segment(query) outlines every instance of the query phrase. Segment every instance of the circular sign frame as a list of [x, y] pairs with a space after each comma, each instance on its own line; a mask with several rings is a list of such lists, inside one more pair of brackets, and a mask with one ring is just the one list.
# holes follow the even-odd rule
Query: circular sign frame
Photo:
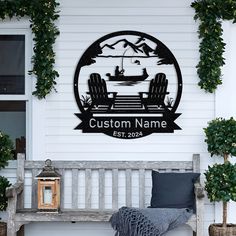
[[[103, 133], [116, 138], [129, 139], [144, 137], [152, 133], [171, 133], [181, 128], [173, 122], [181, 113], [175, 113], [178, 107], [181, 98], [183, 86], [181, 70], [175, 57], [171, 51], [159, 40], [152, 36], [142, 32], [134, 31], [118, 31], [101, 37], [88, 47], [80, 59], [76, 67], [74, 78], [74, 93], [77, 105], [81, 113], [75, 114], [83, 121], [74, 129], [80, 129], [85, 133]], [[155, 77], [151, 79], [148, 92], [140, 92], [135, 96], [131, 95], [123, 96], [116, 92], [111, 92], [107, 90], [107, 82], [118, 82], [124, 86], [132, 85], [144, 81], [149, 76], [146, 67], [143, 69], [143, 75], [125, 75], [123, 67], [123, 60], [121, 71], [118, 65], [110, 65], [113, 70], [115, 66], [114, 76], [106, 72], [107, 80], [103, 79], [100, 73], [92, 73], [87, 75], [89, 91], [86, 92], [86, 98], [80, 95], [80, 75], [83, 68], [96, 64], [96, 60], [100, 57], [109, 60], [120, 57], [122, 60], [126, 57], [125, 52], [129, 49], [133, 51], [134, 55], [129, 57], [136, 58], [135, 62], [140, 65], [140, 59], [155, 57], [160, 60], [157, 63], [157, 67], [161, 65], [173, 66], [176, 73], [176, 81], [177, 89], [175, 99], [170, 100], [167, 106], [165, 99], [169, 93], [167, 90], [168, 84], [165, 73], [157, 73]], [[114, 55], [117, 45], [124, 47], [124, 53], [121, 55]], [[135, 103], [141, 103], [142, 108], [130, 110], [127, 108]], [[148, 109], [152, 105], [157, 106], [156, 111]], [[113, 52], [103, 56], [105, 49]], [[137, 37], [137, 41], [132, 43], [129, 39]], [[155, 45], [155, 48], [149, 46], [147, 41]], [[126, 109], [117, 107], [126, 104]], [[100, 109], [105, 106], [109, 107], [104, 110]], [[113, 100], [108, 95], [113, 94]], [[144, 94], [147, 94], [147, 98], [144, 98]], [[90, 100], [90, 104], [84, 104]]]

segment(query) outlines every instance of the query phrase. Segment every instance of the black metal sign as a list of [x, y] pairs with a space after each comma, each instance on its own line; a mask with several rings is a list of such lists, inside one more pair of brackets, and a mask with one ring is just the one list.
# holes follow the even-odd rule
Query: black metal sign
[[180, 69], [175, 57], [167, 47], [157, 39], [145, 33], [133, 31], [121, 31], [106, 35], [95, 42], [86, 50], [78, 62], [74, 78], [74, 93], [80, 112], [76, 114], [82, 122], [74, 129], [80, 129], [85, 133], [103, 133], [116, 138], [128, 139], [139, 138], [154, 133], [172, 133], [176, 130], [181, 129], [174, 121], [181, 113], [175, 113], [179, 104], [182, 92], [182, 78]]

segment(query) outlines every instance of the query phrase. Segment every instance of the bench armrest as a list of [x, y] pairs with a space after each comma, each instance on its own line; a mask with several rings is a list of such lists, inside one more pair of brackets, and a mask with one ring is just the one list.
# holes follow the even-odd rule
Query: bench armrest
[[24, 186], [23, 182], [19, 182], [15, 183], [15, 184], [11, 186], [6, 189], [6, 197], [8, 198], [12, 198], [17, 197], [17, 194], [18, 196], [21, 192], [22, 193]]
[[204, 189], [201, 185], [200, 182], [196, 182], [194, 185], [194, 189], [196, 202], [196, 229], [197, 235], [201, 236], [204, 235], [204, 223], [203, 225], [204, 219]]
[[205, 193], [204, 195], [204, 189], [199, 182], [196, 182], [194, 185], [194, 190], [196, 198], [200, 199], [204, 197]]

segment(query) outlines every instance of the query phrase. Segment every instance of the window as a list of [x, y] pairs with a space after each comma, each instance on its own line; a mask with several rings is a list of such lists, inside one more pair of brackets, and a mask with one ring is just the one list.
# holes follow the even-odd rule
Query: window
[[15, 155], [16, 157], [16, 153], [25, 153], [25, 149], [26, 149], [25, 145], [26, 129], [26, 102], [24, 101], [0, 101], [0, 130], [6, 134], [8, 134], [13, 142], [15, 147]]
[[0, 34], [0, 130], [5, 133], [9, 135], [13, 142], [15, 147], [15, 155], [20, 152], [25, 152], [26, 148], [27, 138], [26, 140], [28, 129], [29, 131], [28, 123], [30, 122], [26, 122], [28, 116], [27, 113], [29, 109], [29, 99], [28, 95], [29, 93], [27, 83], [28, 78], [25, 78], [28, 76], [27, 71], [29, 70], [28, 65], [26, 58], [30, 60], [29, 52], [27, 57], [26, 55], [28, 51], [26, 45], [26, 41], [28, 41], [28, 37], [27, 32], [17, 32], [17, 30], [11, 30], [15, 33], [13, 34], [8, 33], [4, 34]]
[[0, 35], [0, 94], [25, 94], [25, 35]]

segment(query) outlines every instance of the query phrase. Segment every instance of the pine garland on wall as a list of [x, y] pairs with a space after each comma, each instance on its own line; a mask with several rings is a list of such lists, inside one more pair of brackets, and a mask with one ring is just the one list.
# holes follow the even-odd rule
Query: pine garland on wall
[[32, 58], [33, 68], [29, 73], [34, 75], [37, 77], [36, 90], [32, 93], [40, 99], [45, 98], [54, 88], [55, 90], [56, 79], [59, 75], [57, 71], [54, 68], [55, 58], [55, 54], [53, 48], [56, 38], [59, 34], [59, 31], [54, 22], [58, 19], [59, 15], [56, 9], [59, 4], [54, 0], [0, 0], [0, 18], [3, 20], [7, 18], [7, 17], [11, 18], [15, 16], [18, 18], [27, 16], [30, 17], [30, 26], [32, 30], [34, 43], [34, 54]]
[[191, 5], [195, 10], [195, 15], [194, 19], [200, 21], [199, 30], [199, 38], [201, 39], [199, 51], [200, 53], [200, 61], [197, 66], [197, 72], [200, 79], [199, 86], [206, 91], [211, 93], [214, 92], [218, 85], [222, 84], [221, 73], [221, 68], [224, 64], [223, 52], [225, 51], [225, 44], [222, 37], [223, 30], [222, 29], [222, 20], [233, 20], [234, 24], [236, 21], [236, 0], [195, 0]]

